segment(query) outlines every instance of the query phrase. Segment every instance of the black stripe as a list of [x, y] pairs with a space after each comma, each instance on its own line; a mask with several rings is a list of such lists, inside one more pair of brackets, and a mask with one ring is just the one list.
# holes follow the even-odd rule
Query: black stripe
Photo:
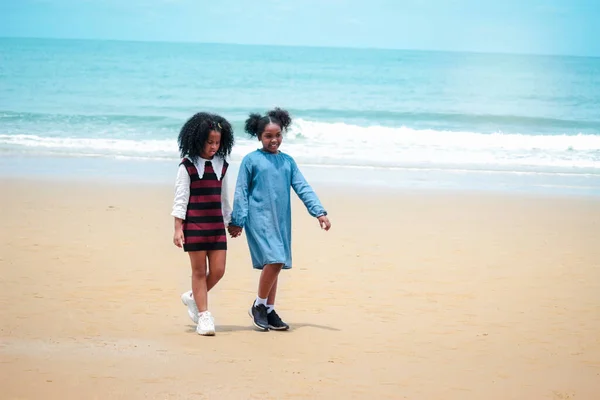
[[222, 207], [221, 202], [190, 202], [190, 203], [187, 208], [193, 210], [202, 210], [215, 209], [219, 209]]
[[197, 177], [198, 175], [196, 171], [197, 171], [193, 163], [192, 163], [188, 160], [186, 159], [179, 165], [183, 164], [186, 168], [187, 171], [190, 176], [191, 177], [195, 176]]
[[223, 217], [221, 216], [195, 216], [193, 217], [188, 217], [187, 216], [186, 221], [190, 223], [216, 223], [223, 222]]
[[211, 243], [200, 243], [188, 244], [184, 244], [184, 251], [199, 251], [222, 250], [227, 250], [227, 242], [215, 242]]
[[220, 195], [221, 193], [221, 188], [219, 187], [201, 187], [199, 188], [191, 188], [190, 193], [191, 196], [214, 195]]
[[[202, 179], [203, 180], [217, 180], [217, 176], [216, 175], [214, 172], [211, 172], [205, 171], [203, 176]], [[200, 177], [198, 176], [200, 175], [196, 174], [195, 173], [196, 177]]]
[[201, 179], [198, 174], [192, 174], [194, 175], [190, 175], [190, 179], [192, 182], [197, 181], [215, 181], [217, 180], [216, 175], [212, 174], [213, 176], [214, 177], [210, 177], [210, 174], [205, 174]]
[[226, 233], [225, 229], [203, 230], [192, 230], [186, 229], [184, 230], [185, 236], [203, 237], [220, 236], [224, 236], [227, 234]]

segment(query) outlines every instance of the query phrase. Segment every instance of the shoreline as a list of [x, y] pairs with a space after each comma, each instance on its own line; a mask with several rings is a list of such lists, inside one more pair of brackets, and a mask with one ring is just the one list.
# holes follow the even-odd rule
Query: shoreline
[[[410, 191], [439, 192], [474, 192], [549, 196], [600, 197], [600, 175], [586, 174], [549, 173], [526, 171], [484, 171], [463, 169], [421, 168], [399, 168], [338, 166], [297, 163], [311, 185], [315, 187], [332, 187], [344, 191], [360, 189], [374, 190], [378, 192], [403, 192]], [[136, 184], [153, 185], [173, 185], [178, 161], [162, 160], [119, 159], [99, 157], [56, 157], [8, 156], [0, 158], [0, 179], [37, 179], [59, 181]], [[232, 161], [230, 184], [234, 186], [240, 161]]]
[[[593, 204], [600, 204], [600, 194], [567, 193], [555, 191], [530, 191], [477, 189], [471, 188], [415, 187], [391, 187], [378, 185], [362, 186], [354, 183], [348, 184], [335, 184], [320, 182], [315, 182], [308, 181], [321, 200], [327, 198], [342, 202], [350, 196], [357, 200], [371, 199], [384, 201], [399, 197], [408, 199], [444, 197], [458, 199], [472, 199], [476, 198], [489, 199], [526, 200], [571, 201]], [[94, 177], [57, 177], [15, 176], [4, 176], [0, 175], [0, 184], [25, 188], [29, 186], [40, 186], [46, 189], [62, 188], [67, 191], [69, 187], [86, 187], [90, 185], [96, 188], [101, 188], [108, 194], [112, 189], [121, 190], [138, 190], [166, 194], [171, 202], [174, 194], [174, 183], [164, 181], [158, 182], [123, 180], [112, 180]], [[304, 207], [293, 190], [291, 192], [292, 203], [297, 203], [300, 207]], [[235, 181], [230, 184], [231, 204], [233, 207], [233, 197], [235, 189]], [[166, 214], [170, 214], [172, 204], [170, 204]]]

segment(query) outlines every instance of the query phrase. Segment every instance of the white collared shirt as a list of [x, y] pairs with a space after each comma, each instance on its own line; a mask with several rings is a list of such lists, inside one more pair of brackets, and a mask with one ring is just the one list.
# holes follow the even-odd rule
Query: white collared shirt
[[[225, 225], [228, 225], [231, 219], [231, 205], [229, 197], [228, 173], [221, 179], [222, 169], [223, 169], [224, 159], [216, 156], [211, 160], [200, 158], [193, 160], [187, 157], [194, 165], [198, 171], [198, 175], [201, 180], [204, 175], [204, 168], [207, 161], [211, 162], [214, 171], [218, 179], [222, 181], [221, 197], [223, 218]], [[181, 164], [178, 169], [175, 187], [175, 194], [174, 203], [171, 215], [174, 217], [185, 220], [190, 194], [190, 177], [185, 166]]]

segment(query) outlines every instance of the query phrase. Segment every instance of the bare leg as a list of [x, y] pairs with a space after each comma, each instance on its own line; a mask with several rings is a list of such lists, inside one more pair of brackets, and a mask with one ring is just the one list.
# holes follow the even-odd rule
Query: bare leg
[[282, 264], [268, 264], [263, 267], [259, 281], [258, 292], [258, 297], [263, 298], [268, 298], [274, 285], [276, 284], [279, 273], [284, 265]]
[[277, 277], [271, 288], [271, 290], [268, 295], [267, 301], [267, 305], [275, 305], [275, 301], [277, 289], [278, 281], [278, 277]]
[[206, 251], [194, 251], [188, 253], [190, 258], [192, 270], [192, 276], [191, 283], [193, 296], [199, 312], [207, 311], [207, 265], [206, 261], [207, 253]]
[[280, 264], [268, 264], [263, 267], [259, 280], [258, 289], [258, 297], [262, 299], [258, 305], [254, 302], [252, 307], [249, 312], [255, 326], [263, 331], [267, 331], [270, 329], [271, 325], [267, 311], [267, 306], [262, 302], [266, 300], [268, 304], [270, 294], [273, 293], [273, 299], [277, 289], [275, 288], [279, 273], [281, 271], [283, 264], [279, 263]]
[[226, 259], [226, 250], [214, 250], [208, 252], [209, 270], [208, 276], [206, 282], [207, 287], [207, 291], [210, 291], [221, 279], [224, 275], [225, 271]]
[[267, 301], [267, 306], [273, 306], [273, 310], [267, 314], [268, 325], [269, 329], [281, 331], [289, 330], [289, 325], [282, 321], [278, 314], [274, 310], [276, 296], [278, 284], [278, 275], [281, 270], [280, 266], [274, 281], [268, 294]]

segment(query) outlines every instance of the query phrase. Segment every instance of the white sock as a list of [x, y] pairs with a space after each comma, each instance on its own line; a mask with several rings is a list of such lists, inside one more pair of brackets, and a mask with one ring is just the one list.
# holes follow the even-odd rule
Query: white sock
[[264, 298], [264, 299], [257, 296], [257, 297], [254, 304], [256, 306], [261, 305], [261, 304], [266, 306], [267, 304], [267, 298]]
[[274, 305], [267, 305], [268, 314], [269, 313], [271, 313], [274, 309]]

